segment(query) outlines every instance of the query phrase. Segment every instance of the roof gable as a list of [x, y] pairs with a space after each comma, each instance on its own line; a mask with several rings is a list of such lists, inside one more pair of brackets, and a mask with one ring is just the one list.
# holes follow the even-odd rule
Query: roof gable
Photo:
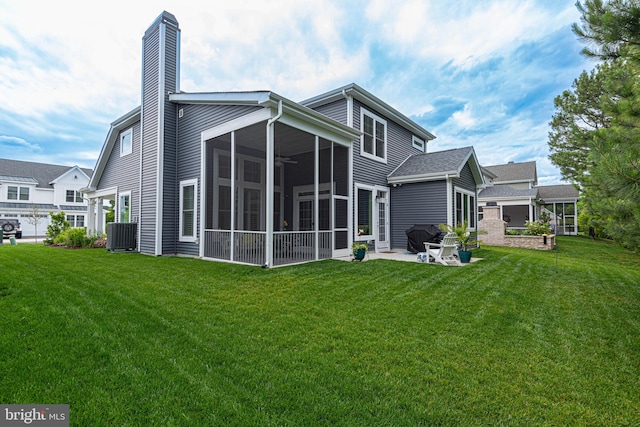
[[531, 161], [529, 162], [511, 162], [506, 164], [489, 166], [484, 166], [484, 168], [496, 176], [493, 180], [494, 183], [506, 183], [527, 182], [531, 182], [535, 185], [537, 182], [537, 178], [536, 161]]
[[315, 108], [346, 97], [351, 96], [359, 101], [366, 106], [375, 110], [409, 130], [417, 136], [428, 141], [435, 139], [437, 137], [391, 106], [357, 85], [353, 83], [300, 102], [300, 104], [310, 108]]
[[68, 167], [70, 166], [56, 165], [6, 159], [0, 159], [0, 172], [1, 170], [4, 178], [13, 178], [3, 180], [8, 181], [31, 183], [36, 183], [36, 187], [41, 188], [51, 188], [58, 178], [73, 170], [77, 173], [83, 173], [88, 179], [93, 173], [92, 169], [82, 168], [76, 166]]
[[417, 154], [410, 156], [387, 177], [390, 184], [431, 181], [455, 177], [459, 177], [465, 165], [469, 162], [473, 174], [477, 184], [483, 183], [483, 176], [474, 151], [473, 147], [465, 147], [461, 148], [436, 152]]
[[88, 188], [93, 189], [97, 188], [97, 184], [99, 183], [101, 177], [117, 139], [119, 132], [131, 126], [140, 120], [141, 116], [141, 107], [136, 107], [136, 108], [127, 113], [111, 123], [111, 125], [95, 166], [93, 174], [88, 185]]

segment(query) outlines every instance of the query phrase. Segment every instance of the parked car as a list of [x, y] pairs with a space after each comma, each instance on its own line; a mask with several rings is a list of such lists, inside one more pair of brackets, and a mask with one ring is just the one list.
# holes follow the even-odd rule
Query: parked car
[[3, 239], [13, 236], [17, 239], [22, 239], [22, 232], [20, 222], [16, 219], [0, 219], [0, 228], [2, 228], [3, 235]]

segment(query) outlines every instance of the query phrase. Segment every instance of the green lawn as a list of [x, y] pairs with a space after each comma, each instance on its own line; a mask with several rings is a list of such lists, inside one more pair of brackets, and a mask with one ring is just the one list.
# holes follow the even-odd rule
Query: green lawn
[[0, 403], [69, 403], [71, 425], [239, 425], [357, 425], [637, 425], [640, 418], [640, 257], [613, 245], [581, 238], [559, 238], [559, 253], [505, 248], [483, 248], [473, 253], [484, 260], [461, 268], [379, 260], [355, 263], [332, 260], [271, 270], [198, 260], [90, 250], [70, 250], [26, 244], [0, 246]]

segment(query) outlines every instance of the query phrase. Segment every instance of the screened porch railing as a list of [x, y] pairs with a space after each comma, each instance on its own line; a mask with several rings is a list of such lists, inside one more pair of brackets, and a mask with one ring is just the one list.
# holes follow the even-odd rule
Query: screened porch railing
[[[296, 231], [290, 232], [274, 232], [274, 244], [273, 265], [282, 265], [315, 260], [315, 237], [316, 233], [313, 231], [306, 231], [302, 232]], [[318, 233], [319, 239], [319, 259], [331, 258], [332, 252], [332, 231], [322, 231]]]
[[[233, 258], [232, 260], [231, 241], [232, 232], [228, 230], [216, 230], [206, 229], [204, 235], [204, 257], [209, 258], [258, 265], [262, 265], [265, 261], [266, 232], [234, 231], [233, 236]], [[273, 249], [273, 264], [277, 266], [315, 260], [315, 239], [316, 233], [312, 231], [292, 231], [290, 232], [274, 232]], [[332, 231], [327, 231], [319, 232], [318, 259], [332, 258]]]

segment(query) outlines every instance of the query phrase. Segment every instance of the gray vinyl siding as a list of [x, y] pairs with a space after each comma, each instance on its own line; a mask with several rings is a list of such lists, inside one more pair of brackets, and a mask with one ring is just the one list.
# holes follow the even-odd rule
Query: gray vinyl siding
[[[131, 208], [130, 215], [132, 221], [139, 216], [140, 212], [138, 203], [140, 193], [139, 178], [141, 137], [140, 130], [140, 121], [131, 126], [132, 132], [132, 152], [124, 156], [120, 157], [120, 138], [121, 132], [117, 135], [116, 140], [97, 186], [97, 189], [103, 189], [117, 187], [119, 193], [131, 191]], [[123, 130], [126, 131], [131, 128], [127, 128]]]
[[[157, 236], [156, 228], [157, 222], [157, 198], [161, 196], [162, 206], [162, 244], [161, 253], [175, 253], [176, 217], [177, 185], [175, 180], [177, 172], [176, 147], [176, 108], [168, 99], [168, 93], [176, 91], [178, 41], [177, 30], [170, 25], [165, 26], [164, 55], [164, 64], [161, 60], [163, 46], [160, 39], [160, 24], [148, 30], [143, 40], [143, 81], [142, 104], [142, 128], [143, 132], [141, 161], [142, 167], [142, 175], [141, 190], [144, 195], [141, 206], [139, 250], [144, 253], [154, 253]], [[158, 194], [158, 168], [162, 171], [162, 194]], [[158, 165], [159, 149], [162, 149], [162, 164]], [[158, 129], [161, 123], [159, 116], [163, 116], [161, 134], [158, 136]], [[160, 82], [162, 69], [164, 72], [164, 80]]]
[[[201, 133], [214, 127], [257, 110], [262, 107], [240, 106], [185, 105], [176, 105], [177, 111], [182, 109], [184, 117], [178, 118], [177, 125], [178, 142], [176, 147], [177, 153], [177, 170], [176, 185], [185, 180], [198, 178], [196, 213], [197, 217], [197, 234], [200, 229], [200, 204], [202, 200], [203, 180], [201, 176]], [[179, 201], [178, 199], [175, 214], [176, 222], [174, 240], [176, 244], [176, 253], [196, 256], [200, 253], [198, 244], [187, 242], [179, 242]], [[210, 179], [207, 184], [210, 193], [209, 197], [213, 197], [212, 192], [212, 183]], [[179, 198], [179, 187], [175, 192]]]
[[[164, 138], [163, 193], [162, 254], [173, 254], [177, 253], [176, 243], [178, 239], [179, 227], [178, 213], [179, 207], [179, 185], [176, 179], [177, 175], [177, 110], [176, 105], [168, 101], [168, 96], [165, 96], [164, 111]], [[168, 27], [166, 33], [167, 54], [165, 58], [165, 93], [175, 90], [177, 75], [177, 58], [175, 53], [177, 49], [177, 33]]]
[[159, 69], [160, 65], [159, 50], [160, 45], [159, 38], [159, 30], [157, 26], [144, 40], [143, 51], [143, 79], [142, 110], [141, 114], [143, 135], [141, 162], [142, 172], [141, 191], [144, 196], [140, 207], [141, 211], [139, 229], [139, 250], [144, 253], [155, 253], [156, 218], [157, 189], [158, 125], [158, 112], [159, 104], [158, 93]]
[[476, 183], [474, 178], [470, 167], [468, 163], [466, 163], [461, 172], [459, 178], [455, 178], [452, 180], [454, 187], [458, 187], [476, 193]]
[[477, 206], [478, 200], [475, 180], [472, 173], [469, 163], [466, 163], [461, 172], [460, 177], [452, 179], [452, 204], [451, 208], [455, 217], [455, 206], [456, 200], [455, 195], [456, 187], [473, 193], [475, 198], [475, 212], [477, 213], [478, 209]]
[[386, 164], [361, 155], [361, 139], [354, 140], [353, 152], [354, 156], [353, 171], [354, 182], [372, 185], [376, 185], [387, 186], [387, 176], [410, 155], [419, 153], [416, 149], [412, 148], [412, 133], [402, 127], [377, 111], [363, 105], [354, 99], [354, 110], [353, 117], [355, 129], [361, 130], [361, 110], [362, 108], [387, 121], [387, 160]]
[[346, 99], [340, 99], [342, 100], [335, 101], [331, 103], [320, 106], [314, 109], [322, 114], [339, 122], [347, 125], [347, 103]]
[[406, 248], [407, 239], [405, 230], [416, 224], [439, 224], [447, 222], [447, 186], [444, 180], [436, 181], [406, 184], [396, 187], [392, 187], [390, 192], [391, 242], [391, 248]]

